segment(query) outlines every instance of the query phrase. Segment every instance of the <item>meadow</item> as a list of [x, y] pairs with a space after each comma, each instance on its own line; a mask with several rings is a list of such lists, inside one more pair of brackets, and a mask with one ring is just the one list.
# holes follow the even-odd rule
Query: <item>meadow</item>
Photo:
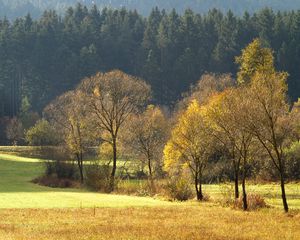
[[203, 203], [192, 201], [183, 203], [166, 201], [155, 198], [96, 193], [81, 189], [56, 189], [41, 186], [31, 183], [32, 179], [43, 173], [43, 160], [10, 155], [0, 153], [0, 239], [30, 239], [34, 240], [41, 239], [300, 239], [300, 233], [300, 202], [300, 184], [287, 184], [287, 190], [290, 206], [292, 210], [289, 214], [284, 214], [281, 207], [279, 186], [277, 184], [257, 185], [252, 184], [248, 187], [249, 191], [263, 195], [270, 207], [262, 210], [250, 212], [244, 212], [227, 207], [221, 207], [215, 200], [222, 197], [224, 189], [230, 190], [230, 186], [204, 185], [204, 191], [211, 196], [211, 201]]

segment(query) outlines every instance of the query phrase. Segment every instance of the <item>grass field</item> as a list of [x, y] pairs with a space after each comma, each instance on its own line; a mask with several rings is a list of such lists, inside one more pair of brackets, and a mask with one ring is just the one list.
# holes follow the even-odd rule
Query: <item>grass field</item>
[[30, 181], [41, 174], [43, 170], [43, 164], [37, 159], [18, 157], [4, 154], [0, 154], [0, 208], [67, 208], [90, 207], [133, 207], [156, 206], [165, 206], [174, 205], [175, 203], [157, 200], [146, 197], [136, 197], [94, 193], [79, 189], [55, 189], [41, 186], [31, 183]]
[[[186, 203], [175, 203], [149, 198], [94, 193], [79, 189], [54, 189], [35, 185], [30, 182], [33, 178], [41, 174], [43, 170], [43, 166], [40, 160], [13, 156], [0, 153], [0, 240], [19, 239], [23, 240], [73, 239], [71, 240], [92, 239], [183, 239], [232, 239], [236, 240], [241, 239], [249, 240], [260, 239], [278, 239], [295, 240], [300, 239], [300, 210], [293, 210], [288, 214], [284, 214], [281, 208], [279, 185], [275, 184], [261, 185], [252, 185], [248, 187], [249, 191], [261, 194], [266, 198], [267, 202], [277, 208], [269, 208], [253, 212], [245, 212], [222, 207], [213, 201], [205, 203], [190, 202]], [[300, 196], [298, 184], [289, 184], [287, 189], [291, 209], [300, 209]], [[220, 198], [223, 187], [215, 185], [205, 185], [203, 190], [215, 199]]]
[[116, 208], [84, 209], [55, 210], [33, 209], [0, 210], [0, 240], [16, 239], [27, 240], [69, 239], [76, 240], [133, 239], [147, 240], [152, 239], [163, 240], [184, 239], [191, 240], [195, 239], [208, 240], [279, 240], [296, 240], [300, 239], [300, 214], [291, 214], [287, 215], [278, 210], [272, 210], [268, 209], [256, 212], [243, 212], [217, 206], [210, 203], [205, 203], [200, 206], [163, 207], [147, 208]]

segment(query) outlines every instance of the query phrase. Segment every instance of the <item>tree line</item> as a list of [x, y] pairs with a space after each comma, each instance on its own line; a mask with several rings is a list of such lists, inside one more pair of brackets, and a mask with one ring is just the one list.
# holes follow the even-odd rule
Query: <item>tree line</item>
[[[265, 45], [274, 49], [274, 61], [277, 69], [289, 72], [288, 84], [290, 100], [296, 100], [299, 94], [299, 64], [300, 12], [275, 12], [270, 9], [265, 9], [251, 15], [246, 13], [241, 17], [235, 15], [230, 11], [225, 14], [218, 10], [212, 10], [205, 14], [197, 14], [191, 10], [187, 10], [180, 16], [175, 10], [168, 12], [155, 8], [147, 18], [143, 17], [135, 11], [104, 9], [100, 12], [95, 5], [91, 9], [79, 4], [75, 7], [68, 9], [63, 17], [59, 16], [55, 11], [46, 11], [38, 20], [33, 20], [29, 14], [23, 18], [19, 18], [11, 22], [4, 18], [0, 22], [0, 83], [1, 101], [0, 110], [1, 122], [8, 122], [2, 117], [22, 117], [22, 103], [28, 102], [30, 106], [30, 111], [40, 113], [45, 106], [57, 96], [77, 85], [83, 77], [94, 75], [98, 71], [105, 72], [115, 69], [119, 69], [129, 74], [143, 78], [152, 88], [154, 98], [153, 103], [174, 106], [182, 93], [188, 91], [191, 84], [195, 84], [200, 76], [207, 72], [222, 73], [232, 73], [234, 77], [237, 72], [237, 66], [234, 61], [234, 57], [255, 37], [260, 37]], [[4, 144], [6, 139], [1, 139]]]
[[[152, 188], [155, 188], [155, 181], [162, 178], [179, 180], [184, 178], [188, 185], [192, 179], [198, 201], [205, 199], [202, 186], [208, 176], [216, 175], [220, 181], [233, 180], [234, 185], [235, 199], [242, 199], [244, 211], [248, 209], [247, 190], [247, 179], [256, 177], [267, 178], [267, 172], [280, 182], [282, 201], [285, 212], [289, 210], [285, 187], [286, 181], [300, 178], [299, 163], [299, 101], [290, 106], [287, 96], [287, 73], [276, 69], [272, 50], [264, 46], [262, 40], [256, 39], [242, 50], [241, 56], [235, 58], [238, 68], [237, 79], [228, 74], [204, 74], [199, 81], [176, 106], [175, 110], [171, 112], [161, 107], [149, 104], [151, 97], [151, 87], [143, 80], [118, 70], [98, 74], [83, 79], [76, 88], [61, 95], [51, 102], [44, 110], [44, 119], [39, 121], [26, 132], [26, 139], [30, 145], [65, 145], [78, 166], [82, 184], [88, 175], [85, 171], [84, 156], [90, 146], [99, 146], [99, 158], [104, 160], [107, 155], [107, 183], [105, 191], [111, 192], [115, 190], [118, 165], [127, 154], [133, 161], [140, 161], [143, 169], [147, 168], [147, 175]], [[215, 171], [214, 166], [218, 166], [222, 171]], [[239, 192], [239, 185], [242, 185], [242, 193]], [[98, 167], [103, 168], [103, 161]], [[223, 170], [229, 171], [224, 175]]]
[[270, 7], [277, 11], [278, 10], [286, 11], [300, 8], [300, 2], [297, 0], [285, 0], [284, 2], [279, 0], [232, 0], [226, 2], [222, 0], [188, 0], [184, 1], [176, 0], [158, 0], [154, 1], [142, 0], [70, 0], [46, 0], [42, 1], [36, 0], [28, 0], [24, 1], [14, 0], [0, 0], [0, 18], [5, 16], [11, 19], [26, 15], [28, 13], [32, 14], [35, 17], [39, 17], [44, 10], [51, 9], [57, 10], [59, 14], [63, 14], [66, 9], [80, 2], [90, 7], [96, 5], [100, 10], [106, 7], [114, 9], [118, 9], [121, 7], [126, 7], [127, 9], [136, 10], [144, 16], [148, 16], [150, 13], [152, 8], [157, 7], [170, 11], [174, 9], [182, 14], [187, 8], [192, 9], [197, 13], [206, 13], [211, 9], [216, 8], [222, 10], [222, 12], [226, 12], [230, 10], [239, 15], [241, 15], [246, 11], [253, 13], [265, 7]]

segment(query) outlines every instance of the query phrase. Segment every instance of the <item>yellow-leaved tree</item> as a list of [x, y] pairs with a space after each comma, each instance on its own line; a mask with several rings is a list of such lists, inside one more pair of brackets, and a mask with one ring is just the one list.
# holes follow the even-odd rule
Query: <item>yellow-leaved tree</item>
[[261, 72], [270, 73], [274, 72], [274, 58], [271, 49], [263, 47], [263, 43], [259, 38], [253, 40], [253, 42], [248, 45], [243, 51], [242, 49], [242, 54], [236, 58], [236, 63], [239, 64], [239, 71], [237, 75], [237, 79], [239, 84], [248, 83], [250, 82], [252, 77], [254, 76], [256, 72]]
[[205, 122], [203, 116], [203, 109], [196, 100], [193, 100], [187, 109], [179, 118], [177, 123], [172, 131], [171, 138], [166, 145], [164, 151], [164, 165], [166, 170], [170, 171], [174, 165], [181, 168], [189, 168], [192, 176], [194, 180], [194, 184], [198, 200], [203, 200], [202, 184], [203, 174], [208, 162], [213, 144], [211, 136], [206, 131]]
[[246, 211], [248, 207], [247, 201], [246, 186], [246, 178], [248, 169], [248, 165], [251, 158], [251, 152], [254, 138], [252, 133], [245, 128], [243, 119], [242, 119], [244, 108], [248, 102], [244, 94], [245, 90], [244, 87], [228, 89], [223, 92], [212, 97], [206, 107], [206, 121], [211, 133], [214, 137], [223, 147], [228, 153], [229, 161], [232, 165], [235, 179], [235, 198], [239, 198], [239, 180], [240, 172], [242, 173], [243, 207]]
[[274, 65], [273, 57], [271, 49], [262, 47], [260, 40], [256, 39], [243, 51], [241, 56], [236, 59], [240, 66], [240, 70], [238, 74], [239, 83], [245, 83], [244, 99], [249, 99], [245, 103], [240, 115], [243, 124], [246, 130], [254, 136], [268, 155], [278, 173], [280, 181], [283, 206], [285, 211], [288, 212], [288, 205], [285, 190], [285, 164], [284, 148], [290, 144], [291, 128], [291, 121], [289, 121], [289, 106], [287, 100], [287, 80], [288, 74], [284, 72], [276, 72]]

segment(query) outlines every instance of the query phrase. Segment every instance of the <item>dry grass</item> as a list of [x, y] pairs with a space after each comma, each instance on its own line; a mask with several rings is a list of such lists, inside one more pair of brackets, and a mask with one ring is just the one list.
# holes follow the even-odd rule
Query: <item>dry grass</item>
[[255, 212], [246, 212], [238, 211], [213, 205], [209, 203], [195, 206], [155, 208], [103, 208], [95, 209], [35, 210], [0, 210], [0, 239], [6, 240], [13, 239], [28, 240], [69, 239], [76, 240], [89, 239], [87, 240], [104, 239], [191, 239], [211, 240], [218, 239], [271, 239], [269, 240], [284, 239], [292, 240], [300, 239], [300, 212], [295, 212], [292, 214], [287, 215], [276, 209], [267, 209]]

